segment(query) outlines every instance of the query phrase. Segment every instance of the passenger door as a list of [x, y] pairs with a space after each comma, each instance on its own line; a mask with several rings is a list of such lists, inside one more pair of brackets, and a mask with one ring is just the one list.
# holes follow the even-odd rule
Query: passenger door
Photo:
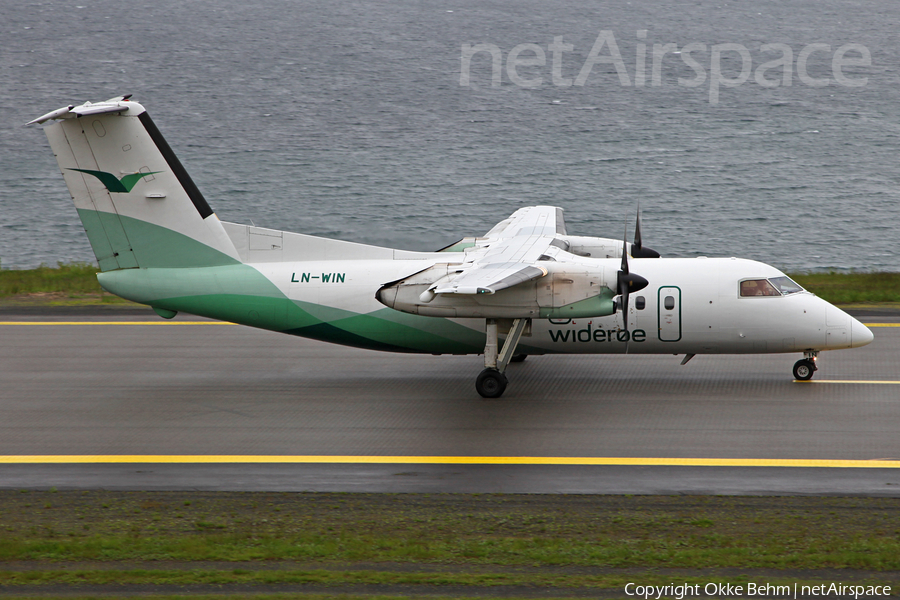
[[680, 341], [682, 336], [681, 327], [681, 291], [679, 287], [675, 286], [659, 287], [658, 294], [658, 336], [660, 341], [667, 342], [675, 342]]

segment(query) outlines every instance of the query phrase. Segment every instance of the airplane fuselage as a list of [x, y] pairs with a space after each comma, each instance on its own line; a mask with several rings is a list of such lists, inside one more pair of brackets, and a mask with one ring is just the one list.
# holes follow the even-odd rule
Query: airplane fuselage
[[[480, 354], [484, 348], [485, 319], [424, 316], [396, 311], [381, 304], [375, 295], [383, 285], [435, 265], [454, 261], [453, 253], [421, 253], [420, 257], [403, 259], [339, 260], [264, 263], [194, 269], [145, 269], [115, 271], [99, 274], [101, 284], [110, 292], [168, 311], [180, 311], [337, 343], [376, 349], [437, 354]], [[848, 348], [870, 342], [870, 331], [853, 317], [805, 290], [787, 295], [741, 297], [740, 281], [780, 277], [784, 274], [769, 265], [750, 260], [713, 258], [663, 259], [632, 259], [632, 265], [653, 283], [629, 298], [629, 331], [624, 331], [621, 313], [601, 317], [533, 318], [530, 332], [520, 342], [518, 351], [528, 354], [563, 353], [625, 353], [638, 354], [783, 353]], [[594, 259], [598, 272], [617, 269], [617, 259]]]

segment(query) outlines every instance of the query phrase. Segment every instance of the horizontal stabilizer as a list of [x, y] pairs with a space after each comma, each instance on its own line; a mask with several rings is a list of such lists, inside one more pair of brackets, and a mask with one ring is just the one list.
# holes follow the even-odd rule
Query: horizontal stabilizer
[[133, 105], [122, 100], [114, 99], [113, 100], [94, 104], [87, 102], [80, 106], [70, 105], [50, 112], [27, 123], [26, 125], [41, 124], [52, 119], [75, 118], [93, 115], [120, 113], [127, 111]]
[[77, 106], [71, 109], [71, 113], [73, 113], [79, 117], [90, 115], [95, 115], [111, 113], [120, 113], [130, 108], [126, 103], [118, 103], [111, 104], [96, 104], [92, 105], [87, 103], [81, 106]]

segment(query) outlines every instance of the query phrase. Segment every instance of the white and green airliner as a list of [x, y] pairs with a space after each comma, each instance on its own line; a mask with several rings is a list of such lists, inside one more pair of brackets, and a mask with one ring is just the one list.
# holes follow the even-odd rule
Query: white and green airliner
[[416, 252], [373, 246], [220, 221], [141, 105], [125, 97], [57, 109], [31, 122], [44, 128], [99, 264], [98, 282], [110, 293], [150, 306], [164, 319], [183, 312], [325, 341], [376, 350], [436, 354], [484, 354], [484, 366], [475, 387], [483, 397], [499, 397], [508, 385], [504, 373], [509, 361], [549, 353], [683, 354], [683, 364], [697, 354], [803, 353], [792, 369], [797, 380], [813, 377], [819, 351], [863, 346], [874, 339], [869, 329], [846, 313], [806, 291], [773, 266], [738, 258], [665, 258], [641, 244], [639, 219], [634, 242], [568, 235], [560, 207], [540, 206], [521, 208], [480, 237], [470, 237], [436, 252]]

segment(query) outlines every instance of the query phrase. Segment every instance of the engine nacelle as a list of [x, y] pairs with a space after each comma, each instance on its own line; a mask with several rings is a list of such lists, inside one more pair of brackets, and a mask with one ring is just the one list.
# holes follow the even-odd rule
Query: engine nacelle
[[573, 254], [584, 257], [597, 258], [621, 258], [622, 252], [622, 240], [595, 237], [573, 236], [557, 236], [557, 239], [562, 241], [568, 245], [563, 249]]
[[[434, 293], [432, 288], [451, 281], [462, 272], [457, 264], [439, 264], [399, 281], [386, 284], [376, 293], [376, 297], [382, 304], [399, 311], [425, 316], [491, 318], [578, 318], [608, 316], [614, 313], [613, 299], [615, 293], [604, 276], [604, 268], [599, 266], [589, 268], [581, 265], [561, 264], [549, 261], [540, 263], [548, 273], [542, 277], [500, 290], [492, 294]], [[615, 287], [615, 272], [611, 272], [613, 283]]]
[[[618, 240], [606, 238], [575, 236], [558, 236], [557, 239], [568, 246], [561, 248], [572, 254], [584, 257], [597, 258], [621, 258], [623, 244], [622, 240]], [[626, 243], [629, 255], [635, 258], [659, 258], [659, 253], [645, 246], [638, 249], [631, 243]]]

